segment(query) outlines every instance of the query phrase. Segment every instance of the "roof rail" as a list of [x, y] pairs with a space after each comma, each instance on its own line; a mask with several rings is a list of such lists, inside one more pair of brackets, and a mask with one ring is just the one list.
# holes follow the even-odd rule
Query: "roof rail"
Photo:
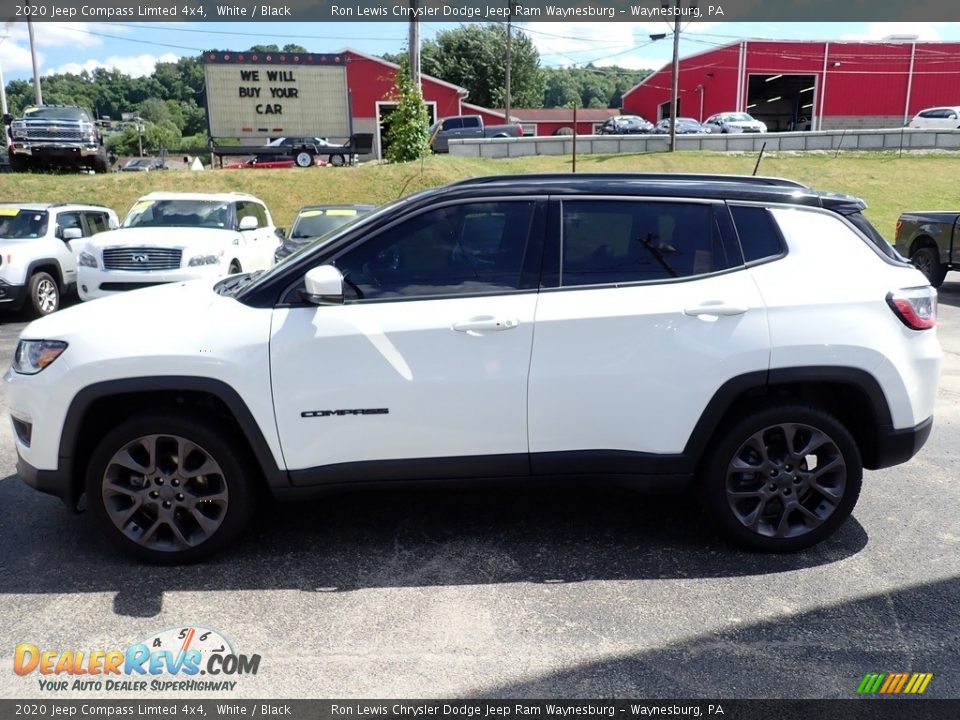
[[512, 175], [484, 176], [458, 181], [449, 186], [463, 186], [492, 184], [502, 182], [533, 181], [537, 182], [548, 181], [568, 181], [580, 179], [620, 181], [704, 182], [733, 183], [797, 188], [810, 190], [808, 186], [792, 180], [774, 177], [719, 174], [685, 173], [580, 173], [576, 174], [562, 173], [535, 173]]

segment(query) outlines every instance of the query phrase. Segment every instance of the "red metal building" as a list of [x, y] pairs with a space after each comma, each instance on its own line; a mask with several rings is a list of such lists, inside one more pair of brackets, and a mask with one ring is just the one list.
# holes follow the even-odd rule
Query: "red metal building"
[[[718, 112], [745, 111], [767, 124], [770, 130], [900, 127], [921, 109], [939, 105], [960, 105], [960, 42], [921, 42], [911, 37], [893, 37], [878, 42], [741, 40], [692, 55], [680, 60], [678, 103], [678, 115], [702, 120]], [[654, 122], [670, 115], [671, 65], [666, 65], [623, 95], [623, 113], [639, 114]]]

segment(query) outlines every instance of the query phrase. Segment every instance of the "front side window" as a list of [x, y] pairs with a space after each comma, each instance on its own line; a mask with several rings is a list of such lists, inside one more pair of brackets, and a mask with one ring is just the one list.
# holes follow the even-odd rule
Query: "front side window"
[[64, 230], [71, 229], [79, 229], [83, 234], [83, 227], [80, 214], [79, 212], [67, 212], [57, 214], [57, 227], [61, 237]]
[[722, 243], [713, 205], [682, 202], [598, 200], [598, 201], [563, 201], [561, 284], [567, 286], [626, 283], [667, 280], [705, 274], [729, 268], [739, 263]]
[[534, 207], [531, 201], [473, 203], [443, 207], [423, 213], [397, 224], [337, 257], [333, 263], [344, 275], [347, 293], [358, 299], [453, 295], [511, 291], [519, 288], [522, 265]]

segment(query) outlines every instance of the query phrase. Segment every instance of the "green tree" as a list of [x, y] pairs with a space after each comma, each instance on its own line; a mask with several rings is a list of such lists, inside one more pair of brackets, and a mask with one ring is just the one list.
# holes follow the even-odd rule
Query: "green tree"
[[396, 74], [393, 99], [397, 101], [397, 107], [386, 119], [387, 131], [386, 135], [387, 139], [386, 157], [389, 162], [407, 162], [421, 158], [428, 152], [428, 136], [429, 116], [419, 88], [415, 86], [410, 78], [408, 68], [402, 63]]
[[[498, 23], [489, 25], [471, 24], [454, 29], [440, 31], [434, 39], [423, 42], [421, 52], [421, 65], [423, 72], [468, 89], [470, 102], [489, 107], [503, 107], [505, 98], [506, 26]], [[539, 55], [532, 41], [521, 30], [516, 30], [512, 38], [511, 93], [512, 107], [542, 107], [544, 98], [544, 79], [539, 64]]]

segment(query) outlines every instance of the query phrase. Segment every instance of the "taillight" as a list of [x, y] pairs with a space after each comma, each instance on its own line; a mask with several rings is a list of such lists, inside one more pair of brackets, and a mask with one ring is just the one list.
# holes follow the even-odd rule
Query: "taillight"
[[930, 286], [900, 289], [889, 293], [886, 298], [888, 304], [900, 320], [908, 327], [915, 330], [923, 330], [933, 328], [936, 323], [937, 299], [937, 292]]

